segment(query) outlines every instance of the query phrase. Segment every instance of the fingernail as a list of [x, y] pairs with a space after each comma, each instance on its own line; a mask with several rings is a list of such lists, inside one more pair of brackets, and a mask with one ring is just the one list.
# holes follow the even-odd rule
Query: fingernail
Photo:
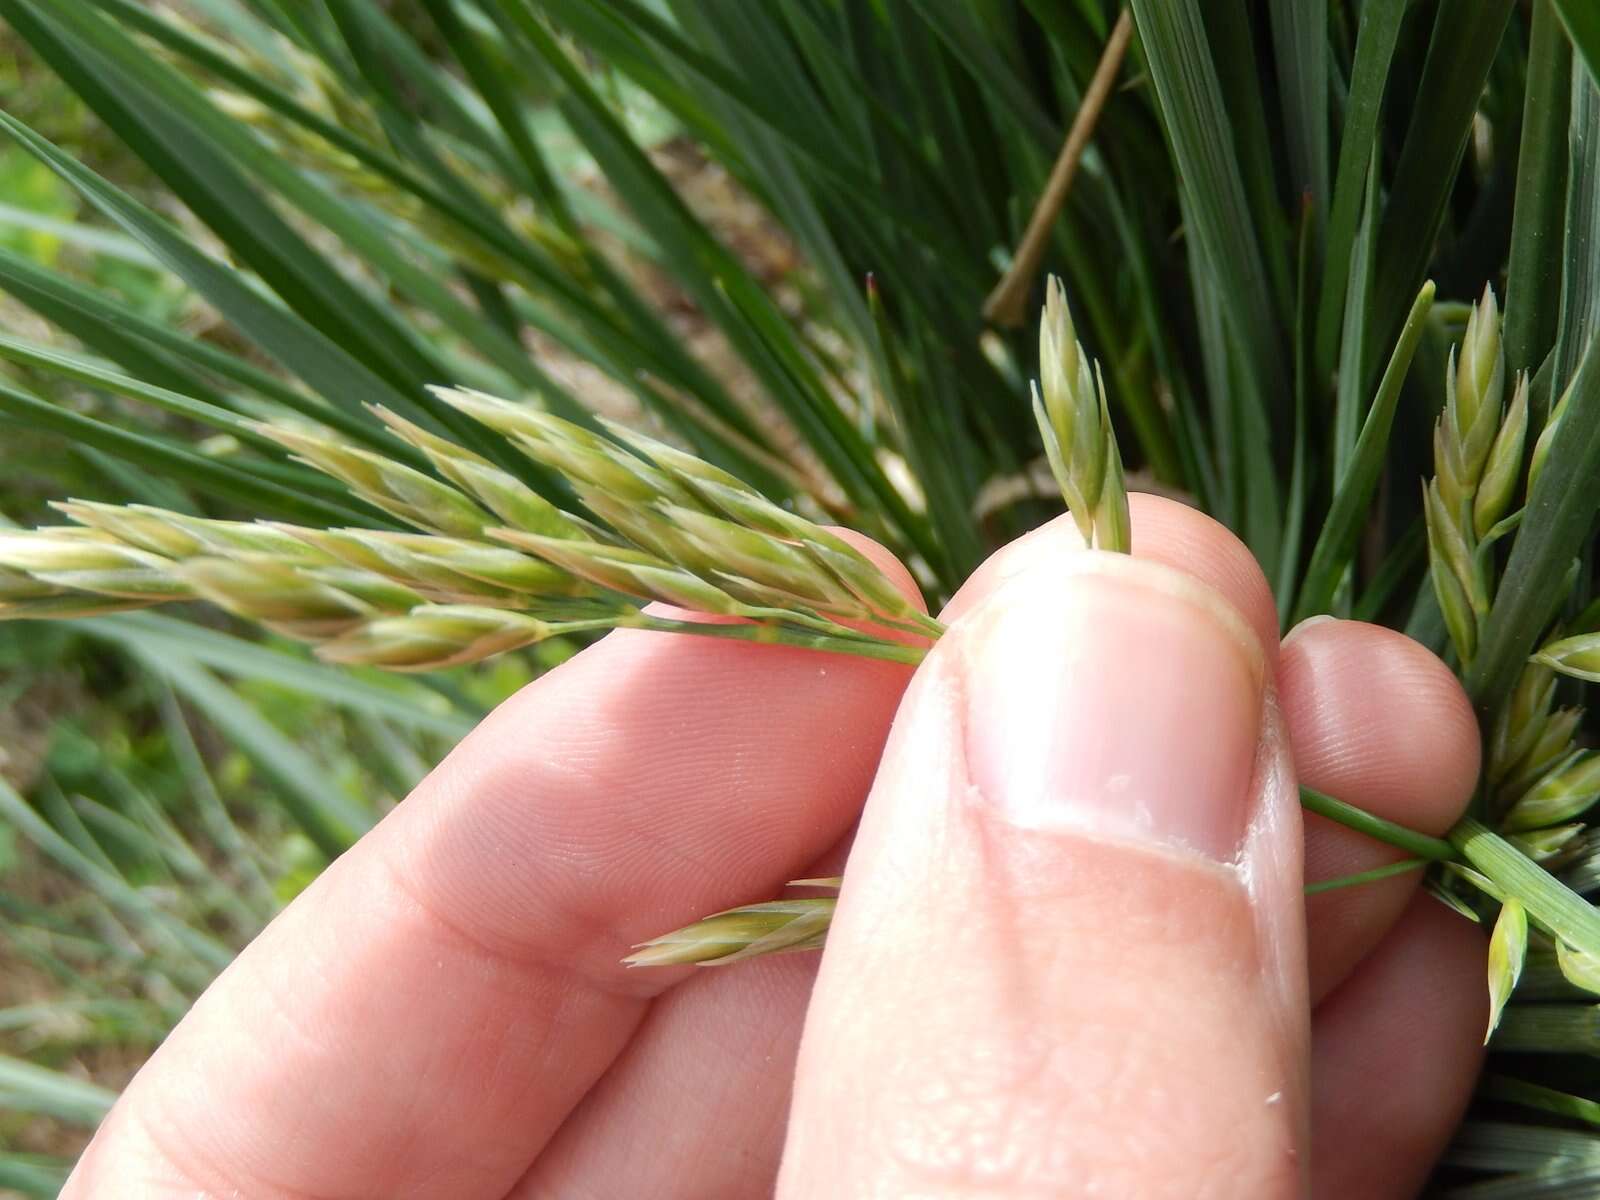
[[1282, 645], [1288, 645], [1307, 630], [1323, 624], [1334, 622], [1336, 618], [1328, 614], [1317, 614], [1303, 619], [1292, 627], [1282, 638]]
[[1224, 862], [1235, 860], [1245, 830], [1263, 703], [1264, 653], [1246, 621], [1216, 591], [1169, 567], [1096, 551], [1039, 569], [1008, 584], [958, 626], [966, 685], [966, 748], [971, 781], [1006, 820], [1028, 828], [1067, 829], [1185, 849]]

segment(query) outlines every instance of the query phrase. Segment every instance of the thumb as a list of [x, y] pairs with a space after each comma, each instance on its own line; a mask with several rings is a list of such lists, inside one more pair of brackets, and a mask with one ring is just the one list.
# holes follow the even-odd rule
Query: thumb
[[919, 671], [903, 701], [855, 845], [804, 1033], [780, 1197], [1296, 1196], [1303, 1173], [1307, 1036], [1298, 806], [1270, 695], [1270, 662], [1248, 624], [1221, 594], [1174, 568], [1119, 555], [1083, 551], [1031, 565], [958, 620]]

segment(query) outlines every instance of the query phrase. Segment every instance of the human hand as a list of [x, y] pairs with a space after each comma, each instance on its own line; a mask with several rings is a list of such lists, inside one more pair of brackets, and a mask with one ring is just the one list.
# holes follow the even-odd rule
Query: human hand
[[[1417, 892], [1415, 874], [1301, 900], [1301, 855], [1313, 880], [1376, 867], [1401, 855], [1313, 816], [1301, 827], [1289, 750], [1304, 782], [1416, 829], [1441, 833], [1464, 807], [1477, 771], [1476, 729], [1466, 699], [1442, 663], [1399, 634], [1345, 621], [1306, 625], [1279, 648], [1267, 585], [1243, 546], [1207, 518], [1168, 501], [1133, 497], [1135, 560], [1083, 554], [1070, 522], [1057, 522], [999, 552], [947, 610], [955, 623], [916, 676], [900, 666], [784, 648], [639, 632], [617, 632], [502, 705], [408, 800], [289, 907], [207, 992], [117, 1103], [63, 1194], [89, 1196], [718, 1198], [781, 1197], [1294, 1196], [1308, 1174], [1315, 1196], [1412, 1196], [1466, 1103], [1484, 1019], [1482, 934]], [[816, 956], [780, 956], [713, 971], [625, 969], [628, 946], [714, 909], [776, 892], [786, 879], [836, 872], [848, 851], [850, 868], [820, 972]]]

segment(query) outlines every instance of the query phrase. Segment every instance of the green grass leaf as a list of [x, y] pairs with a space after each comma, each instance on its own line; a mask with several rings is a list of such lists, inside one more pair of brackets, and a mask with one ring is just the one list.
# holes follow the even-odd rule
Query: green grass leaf
[[1387, 459], [1391, 427], [1403, 386], [1433, 301], [1433, 284], [1427, 283], [1419, 293], [1406, 320], [1365, 421], [1349, 465], [1338, 485], [1302, 581], [1293, 623], [1330, 610], [1336, 590], [1352, 558], [1356, 542]]
[[1559, 13], [1573, 44], [1579, 51], [1591, 75], [1600, 80], [1600, 9], [1586, 0], [1554, 0], [1555, 8]]
[[1288, 376], [1279, 351], [1279, 323], [1260, 244], [1250, 219], [1251, 212], [1201, 8], [1195, 0], [1174, 0], [1170, 3], [1131, 0], [1140, 37], [1160, 101], [1181, 183], [1188, 198], [1185, 227], [1200, 249], [1201, 270], [1215, 278], [1219, 294], [1226, 297], [1222, 315], [1230, 335], [1244, 351], [1244, 366], [1261, 390], [1285, 395]]
[[393, 722], [417, 734], [433, 735], [451, 743], [465, 736], [484, 713], [455, 704], [417, 680], [376, 672], [335, 668], [278, 647], [256, 643], [161, 614], [142, 612], [84, 619], [72, 623], [96, 637], [147, 658], [185, 661], [235, 679], [259, 681], [298, 691], [318, 701], [337, 705], [351, 712]]
[[[1404, 144], [1393, 174], [1379, 242], [1372, 332], [1380, 345], [1392, 340], [1427, 269], [1482, 93], [1513, 8], [1513, 0], [1441, 0], [1421, 79], [1418, 85]], [[1364, 365], [1364, 374], [1375, 369], [1376, 363]]]
[[1600, 90], [1587, 71], [1575, 71], [1572, 76], [1568, 142], [1569, 147], [1562, 263], [1561, 299], [1555, 339], [1555, 356], [1551, 384], [1552, 394], [1559, 395], [1570, 381], [1600, 319]]
[[99, 1085], [16, 1058], [0, 1055], [0, 1111], [31, 1113], [55, 1117], [80, 1127], [93, 1128], [103, 1118], [115, 1099], [115, 1093]]
[[[1407, 5], [1405, 0], [1372, 0], [1362, 5], [1339, 150], [1339, 158], [1326, 234], [1326, 252], [1318, 314], [1315, 361], [1320, 378], [1332, 370], [1341, 319], [1341, 305], [1351, 285], [1347, 282], [1361, 260], [1355, 248], [1364, 195], [1369, 194], [1369, 178], [1378, 166], [1379, 121], [1393, 57]], [[1348, 328], [1352, 313], [1345, 307], [1344, 325]], [[1341, 383], [1347, 368], [1341, 363]]]
[[92, 447], [181, 481], [202, 492], [237, 503], [249, 511], [279, 514], [288, 519], [327, 524], [369, 524], [373, 520], [363, 508], [318, 499], [253, 472], [207, 457], [166, 438], [133, 432], [48, 402], [0, 382], [0, 415], [62, 436], [81, 446]]
[[1567, 142], [1571, 91], [1571, 49], [1558, 24], [1550, 0], [1534, 0], [1532, 27], [1507, 280], [1503, 341], [1509, 377], [1536, 371], [1555, 342], [1559, 308], [1549, 300], [1560, 289], [1563, 264], [1562, 242], [1568, 162]]

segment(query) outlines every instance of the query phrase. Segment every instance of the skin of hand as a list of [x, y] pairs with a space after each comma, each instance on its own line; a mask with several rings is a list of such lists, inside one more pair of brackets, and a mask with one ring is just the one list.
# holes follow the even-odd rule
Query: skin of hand
[[[1479, 766], [1471, 706], [1442, 662], [1400, 634], [1356, 622], [1315, 620], [1279, 642], [1270, 590], [1246, 548], [1212, 520], [1166, 499], [1133, 496], [1134, 556], [1085, 552], [1069, 519], [1054, 522], [993, 555], [945, 610], [951, 628], [919, 669], [785, 648], [625, 630], [607, 637], [505, 703], [373, 832], [323, 874], [224, 972], [128, 1087], [69, 1180], [64, 1197], [319, 1197], [717, 1198], [1394, 1197], [1414, 1196], [1468, 1100], [1485, 1016], [1482, 932], [1418, 892], [1415, 873], [1303, 899], [1301, 883], [1374, 868], [1402, 855], [1298, 809], [1295, 779], [1422, 831], [1442, 833], [1466, 806]], [[711, 969], [629, 970], [618, 962], [631, 944], [720, 908], [778, 892], [787, 879], [835, 873], [849, 865], [827, 951]], [[881, 549], [857, 539], [910, 592], [910, 577]]]

